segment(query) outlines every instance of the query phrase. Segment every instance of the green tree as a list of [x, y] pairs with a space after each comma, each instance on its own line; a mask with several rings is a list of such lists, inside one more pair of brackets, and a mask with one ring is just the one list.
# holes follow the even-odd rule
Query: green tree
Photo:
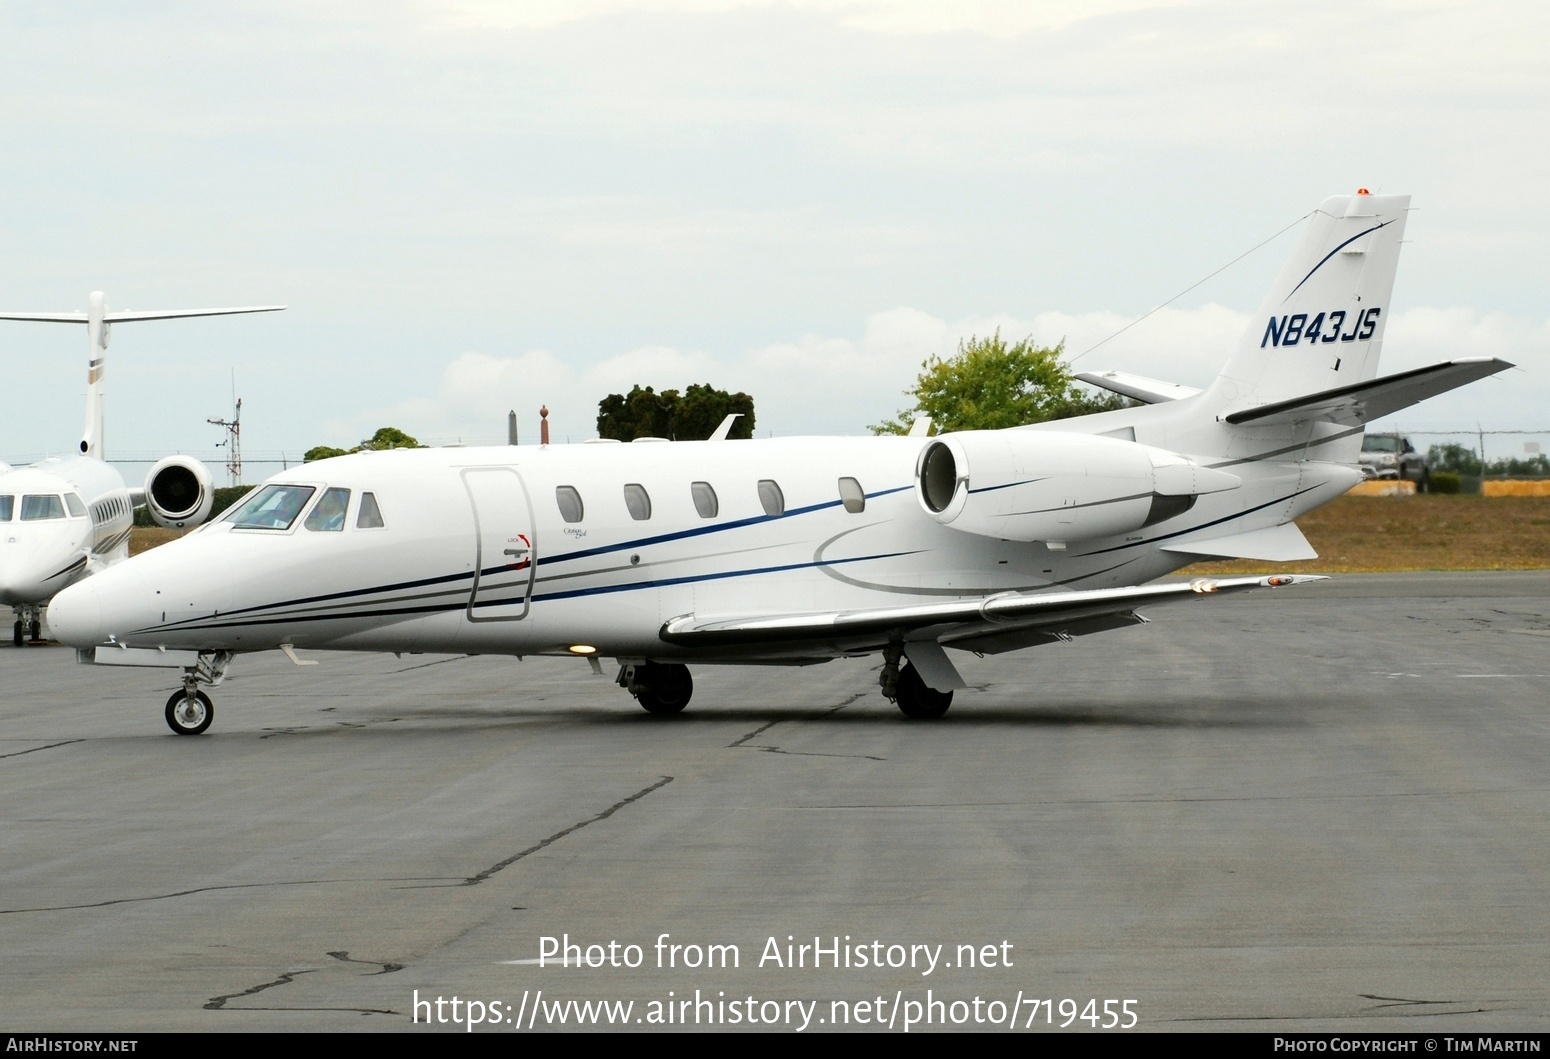
[[1125, 401], [1116, 395], [1089, 396], [1076, 384], [1063, 360], [1064, 342], [1052, 347], [1037, 347], [1029, 337], [1009, 346], [998, 331], [990, 337], [961, 339], [956, 355], [945, 360], [934, 356], [925, 361], [914, 387], [904, 392], [915, 399], [915, 407], [903, 410], [894, 419], [870, 427], [875, 434], [904, 434], [919, 416], [930, 416], [937, 432], [979, 429], [998, 429], [1122, 408]]
[[380, 450], [404, 448], [424, 448], [414, 437], [395, 427], [384, 427], [378, 429], [372, 437], [349, 449], [345, 449], [324, 445], [316, 446], [306, 451], [303, 458], [304, 462], [310, 462], [358, 452], [365, 450]]
[[741, 414], [728, 437], [735, 439], [751, 438], [754, 427], [754, 400], [749, 394], [718, 390], [706, 384], [693, 384], [683, 394], [673, 388], [658, 393], [651, 387], [634, 386], [628, 394], [610, 394], [599, 402], [597, 429], [600, 437], [629, 442], [639, 437], [661, 437], [676, 440], [705, 440], [729, 413]]

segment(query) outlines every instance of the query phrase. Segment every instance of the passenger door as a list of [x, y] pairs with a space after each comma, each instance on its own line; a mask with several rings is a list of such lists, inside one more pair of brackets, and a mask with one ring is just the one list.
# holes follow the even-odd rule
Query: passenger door
[[528, 616], [538, 560], [532, 507], [524, 481], [515, 469], [503, 467], [474, 467], [461, 470], [463, 482], [472, 504], [475, 526], [475, 573], [466, 612], [469, 622], [514, 621]]

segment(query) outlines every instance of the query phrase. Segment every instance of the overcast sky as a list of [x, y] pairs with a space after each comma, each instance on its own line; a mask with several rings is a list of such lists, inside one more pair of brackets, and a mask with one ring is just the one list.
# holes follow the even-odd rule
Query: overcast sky
[[[1403, 413], [1407, 428], [1550, 428], [1550, 7], [1539, 3], [929, 2], [922, 0], [659, 0], [0, 5], [0, 309], [78, 310], [96, 288], [119, 310], [285, 302], [281, 315], [121, 325], [109, 350], [107, 436], [110, 454], [211, 450], [236, 377], [250, 453], [352, 443], [389, 423], [426, 439], [503, 438], [508, 407], [531, 436], [546, 401], [558, 436], [591, 436], [599, 397], [637, 382], [664, 387], [706, 382], [755, 394], [760, 433], [857, 432], [897, 411], [922, 359], [978, 332], [1065, 342], [1073, 356], [1303, 216], [1327, 195], [1365, 187], [1414, 196], [1381, 371], [1394, 371], [1460, 355], [1501, 355], [1525, 368]], [[1296, 237], [1296, 228], [1079, 362], [1202, 386], [1216, 372]], [[86, 342], [82, 327], [0, 322], [0, 459], [68, 449], [80, 435]]]

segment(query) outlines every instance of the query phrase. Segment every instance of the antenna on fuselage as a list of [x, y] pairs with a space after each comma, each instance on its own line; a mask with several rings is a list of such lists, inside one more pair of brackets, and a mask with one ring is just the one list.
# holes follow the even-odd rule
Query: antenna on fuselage
[[112, 324], [139, 321], [277, 311], [285, 309], [284, 305], [187, 310], [108, 313], [103, 292], [97, 291], [89, 294], [87, 311], [83, 313], [14, 313], [0, 312], [0, 319], [39, 322], [82, 323], [87, 325], [90, 346], [86, 418], [79, 450], [82, 454], [95, 459], [103, 459], [103, 380], [106, 350]]

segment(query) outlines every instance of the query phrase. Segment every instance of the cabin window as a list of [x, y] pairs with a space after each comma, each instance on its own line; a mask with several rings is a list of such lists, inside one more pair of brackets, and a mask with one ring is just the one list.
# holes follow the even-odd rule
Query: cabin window
[[363, 492], [356, 524], [357, 529], [384, 528], [385, 524], [373, 492]]
[[230, 518], [233, 528], [275, 530], [286, 530], [291, 527], [299, 513], [316, 490], [314, 487], [295, 485], [270, 485], [259, 489], [245, 500]]
[[649, 520], [651, 516], [651, 503], [649, 495], [644, 487], [638, 484], [626, 484], [623, 489], [625, 502], [632, 519], [639, 521]]
[[59, 495], [24, 495], [22, 501], [20, 519], [24, 521], [61, 519], [65, 518], [65, 509]]
[[7, 522], [11, 521], [14, 513], [14, 495], [0, 495], [0, 521]]
[[328, 488], [304, 521], [304, 526], [308, 531], [323, 532], [338, 532], [344, 529], [350, 494], [350, 490], [342, 488]]
[[864, 490], [856, 478], [844, 477], [838, 480], [838, 491], [846, 512], [853, 514], [861, 513], [865, 510], [866, 495]]
[[781, 516], [784, 512], [784, 500], [782, 490], [774, 480], [759, 480], [758, 485], [758, 493], [761, 504], [767, 516], [772, 518]]
[[64, 496], [66, 505], [72, 517], [84, 517], [87, 513], [86, 506], [77, 494], [71, 493]]
[[582, 521], [584, 514], [584, 507], [581, 496], [576, 488], [566, 485], [556, 487], [556, 499], [558, 507], [564, 521], [571, 523], [576, 523]]
[[696, 510], [701, 518], [713, 518], [717, 516], [719, 509], [719, 504], [717, 496], [712, 486], [708, 482], [699, 481], [691, 483], [691, 491]]

